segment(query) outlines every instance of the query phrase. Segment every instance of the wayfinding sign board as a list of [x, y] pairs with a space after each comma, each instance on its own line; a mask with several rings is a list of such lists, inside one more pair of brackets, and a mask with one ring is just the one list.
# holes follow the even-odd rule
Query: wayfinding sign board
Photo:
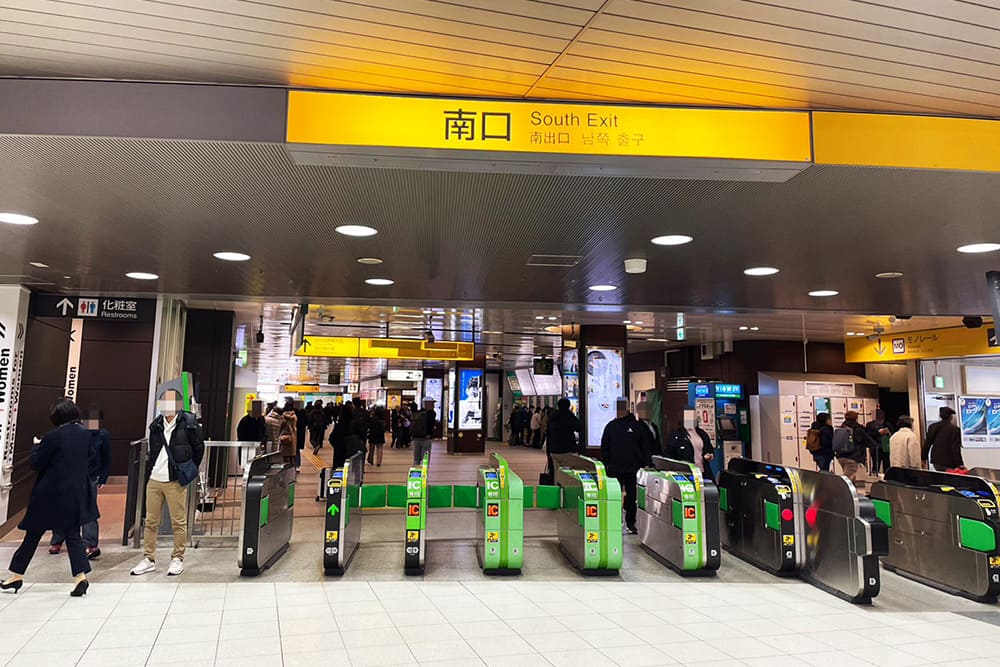
[[94, 296], [77, 296], [58, 294], [33, 294], [30, 303], [30, 311], [33, 316], [44, 317], [78, 318], [84, 320], [118, 321], [127, 322], [155, 322], [156, 303], [155, 299], [144, 299], [132, 297]]

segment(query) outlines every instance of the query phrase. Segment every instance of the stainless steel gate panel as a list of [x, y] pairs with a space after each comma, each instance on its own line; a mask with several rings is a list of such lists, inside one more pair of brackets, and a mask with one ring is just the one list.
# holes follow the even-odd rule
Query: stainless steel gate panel
[[364, 467], [364, 452], [357, 452], [347, 460], [342, 468], [331, 470], [328, 476], [325, 501], [323, 566], [325, 574], [339, 576], [345, 573], [360, 544], [362, 513], [360, 498]]
[[869, 499], [858, 496], [855, 486], [844, 476], [795, 468], [788, 470], [802, 499], [804, 558], [800, 567], [800, 577], [854, 603], [869, 603], [880, 591], [880, 574], [878, 557], [888, 552], [888, 528], [876, 515], [875, 507]]

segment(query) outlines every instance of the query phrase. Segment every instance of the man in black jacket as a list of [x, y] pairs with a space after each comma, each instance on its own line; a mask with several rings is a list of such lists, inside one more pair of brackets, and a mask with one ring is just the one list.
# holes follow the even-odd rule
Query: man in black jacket
[[637, 472], [644, 466], [651, 465], [650, 439], [645, 431], [645, 427], [628, 412], [628, 402], [624, 399], [619, 399], [617, 406], [617, 418], [607, 424], [602, 435], [601, 448], [601, 457], [608, 474], [618, 480], [622, 488], [626, 530], [634, 535], [637, 531], [635, 524], [637, 509]]
[[921, 453], [921, 459], [925, 463], [929, 460], [933, 470], [944, 471], [964, 466], [962, 451], [961, 432], [959, 428], [954, 422], [955, 410], [946, 406], [939, 409], [940, 421], [930, 425]]
[[554, 464], [552, 458], [552, 454], [579, 453], [578, 435], [582, 433], [582, 427], [578, 417], [570, 410], [570, 402], [568, 398], [561, 398], [557, 404], [557, 409], [549, 417], [546, 436], [547, 464], [547, 473], [550, 475], [554, 474]]
[[178, 466], [189, 461], [200, 467], [204, 453], [204, 440], [201, 428], [194, 414], [183, 410], [182, 397], [177, 390], [167, 389], [157, 402], [158, 414], [149, 427], [149, 456], [147, 465], [146, 508], [143, 560], [131, 570], [131, 575], [140, 575], [155, 571], [155, 555], [160, 521], [163, 505], [167, 505], [173, 531], [174, 544], [168, 575], [175, 576], [182, 573], [187, 538], [188, 490], [178, 482]]
[[853, 449], [849, 451], [837, 452], [837, 430], [834, 431], [833, 449], [844, 475], [855, 483], [859, 465], [866, 461], [868, 451], [876, 444], [867, 431], [858, 421], [858, 415], [857, 411], [850, 410], [845, 413], [845, 419], [840, 428], [845, 429], [850, 429], [853, 443]]

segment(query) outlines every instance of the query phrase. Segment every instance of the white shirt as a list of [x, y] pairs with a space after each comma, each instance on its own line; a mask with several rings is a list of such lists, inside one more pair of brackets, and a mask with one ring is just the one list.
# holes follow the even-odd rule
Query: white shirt
[[170, 481], [169, 472], [169, 460], [167, 450], [177, 423], [176, 415], [171, 419], [164, 418], [164, 438], [167, 445], [161, 449], [152, 470], [151, 475], [152, 480], [165, 483]]
[[918, 436], [910, 428], [904, 427], [891, 436], [889, 443], [890, 467], [896, 467], [921, 468], [921, 447]]
[[540, 430], [541, 426], [541, 417], [540, 413], [535, 412], [532, 416], [530, 422], [530, 430]]

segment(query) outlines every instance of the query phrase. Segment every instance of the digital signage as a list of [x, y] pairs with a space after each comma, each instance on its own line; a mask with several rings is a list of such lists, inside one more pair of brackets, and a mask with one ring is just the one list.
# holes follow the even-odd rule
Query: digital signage
[[585, 411], [587, 426], [587, 445], [593, 447], [600, 446], [605, 426], [616, 417], [616, 405], [618, 398], [622, 396], [623, 352], [620, 348], [605, 348], [587, 347], [586, 352], [586, 398]]
[[458, 418], [458, 430], [481, 430], [483, 416], [482, 412], [483, 392], [483, 373], [482, 369], [461, 368], [458, 374], [458, 383], [459, 401], [457, 418]]

